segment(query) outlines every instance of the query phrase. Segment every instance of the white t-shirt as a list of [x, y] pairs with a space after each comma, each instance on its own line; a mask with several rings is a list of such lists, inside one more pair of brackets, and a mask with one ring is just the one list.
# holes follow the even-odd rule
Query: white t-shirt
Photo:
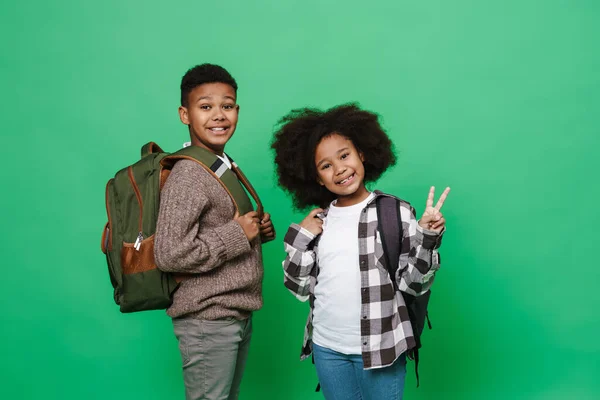
[[224, 156], [221, 156], [217, 155], [218, 158], [222, 160], [229, 169], [231, 169], [232, 165], [231, 162], [225, 154], [222, 155]]
[[361, 212], [374, 195], [371, 193], [365, 200], [355, 205], [344, 207], [337, 207], [332, 203], [323, 224], [323, 232], [319, 242], [317, 260], [320, 269], [314, 291], [315, 299], [313, 318], [313, 341], [318, 345], [345, 354], [361, 354], [361, 337], [360, 322], [361, 300], [361, 283], [359, 261], [358, 224]]

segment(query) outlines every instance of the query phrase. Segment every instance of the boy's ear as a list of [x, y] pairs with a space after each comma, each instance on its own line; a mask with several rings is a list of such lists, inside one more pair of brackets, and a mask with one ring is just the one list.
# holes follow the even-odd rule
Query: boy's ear
[[188, 125], [190, 124], [188, 116], [188, 111], [186, 107], [182, 106], [180, 106], [178, 110], [181, 122], [186, 125]]

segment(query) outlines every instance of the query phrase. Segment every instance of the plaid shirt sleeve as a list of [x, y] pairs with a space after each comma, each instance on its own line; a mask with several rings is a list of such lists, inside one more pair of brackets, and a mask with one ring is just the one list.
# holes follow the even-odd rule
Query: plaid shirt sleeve
[[312, 271], [315, 266], [316, 257], [315, 252], [312, 247], [313, 242], [316, 237], [312, 233], [296, 224], [292, 224], [289, 228], [284, 238], [284, 248], [287, 254], [285, 259], [282, 264], [284, 272], [284, 285], [295, 297], [302, 301], [308, 300], [310, 295], [311, 275]]
[[402, 291], [415, 296], [420, 295], [428, 291], [433, 282], [436, 271], [440, 268], [439, 255], [437, 251], [441, 244], [441, 239], [444, 231], [438, 233], [424, 229], [418, 225], [414, 208], [407, 203], [401, 202], [400, 209], [404, 233], [399, 263], [400, 267], [395, 278], [398, 284], [398, 288]]

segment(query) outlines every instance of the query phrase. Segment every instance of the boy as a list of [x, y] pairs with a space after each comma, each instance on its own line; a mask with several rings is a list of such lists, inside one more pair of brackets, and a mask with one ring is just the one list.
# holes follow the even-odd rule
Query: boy
[[[265, 213], [261, 221], [255, 210], [239, 216], [231, 198], [214, 176], [194, 161], [183, 159], [175, 164], [161, 192], [161, 200], [155, 240], [155, 258], [159, 269], [185, 276], [173, 297], [173, 302], [167, 312], [172, 319], [182, 358], [187, 399], [237, 399], [252, 332], [251, 313], [262, 307], [261, 289], [263, 273], [261, 244], [274, 239], [275, 233], [269, 214]], [[198, 146], [212, 152], [231, 169], [231, 163], [223, 151], [235, 131], [238, 119], [239, 106], [236, 102], [237, 82], [223, 67], [204, 63], [188, 70], [181, 81], [181, 104], [179, 111], [181, 121], [188, 126], [192, 146]]]

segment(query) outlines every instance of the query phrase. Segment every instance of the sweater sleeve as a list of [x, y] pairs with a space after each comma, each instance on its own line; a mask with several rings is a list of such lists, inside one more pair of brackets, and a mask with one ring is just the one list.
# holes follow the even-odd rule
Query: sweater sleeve
[[183, 160], [175, 164], [161, 192], [161, 199], [155, 237], [155, 246], [154, 251], [157, 268], [167, 272], [192, 273], [201, 273], [209, 271], [234, 258], [251, 250], [251, 246], [240, 225], [234, 220], [212, 229], [203, 229], [200, 234], [200, 224], [209, 204], [208, 197], [202, 190], [203, 185], [202, 176], [198, 172], [197, 168], [202, 168], [193, 161]]

